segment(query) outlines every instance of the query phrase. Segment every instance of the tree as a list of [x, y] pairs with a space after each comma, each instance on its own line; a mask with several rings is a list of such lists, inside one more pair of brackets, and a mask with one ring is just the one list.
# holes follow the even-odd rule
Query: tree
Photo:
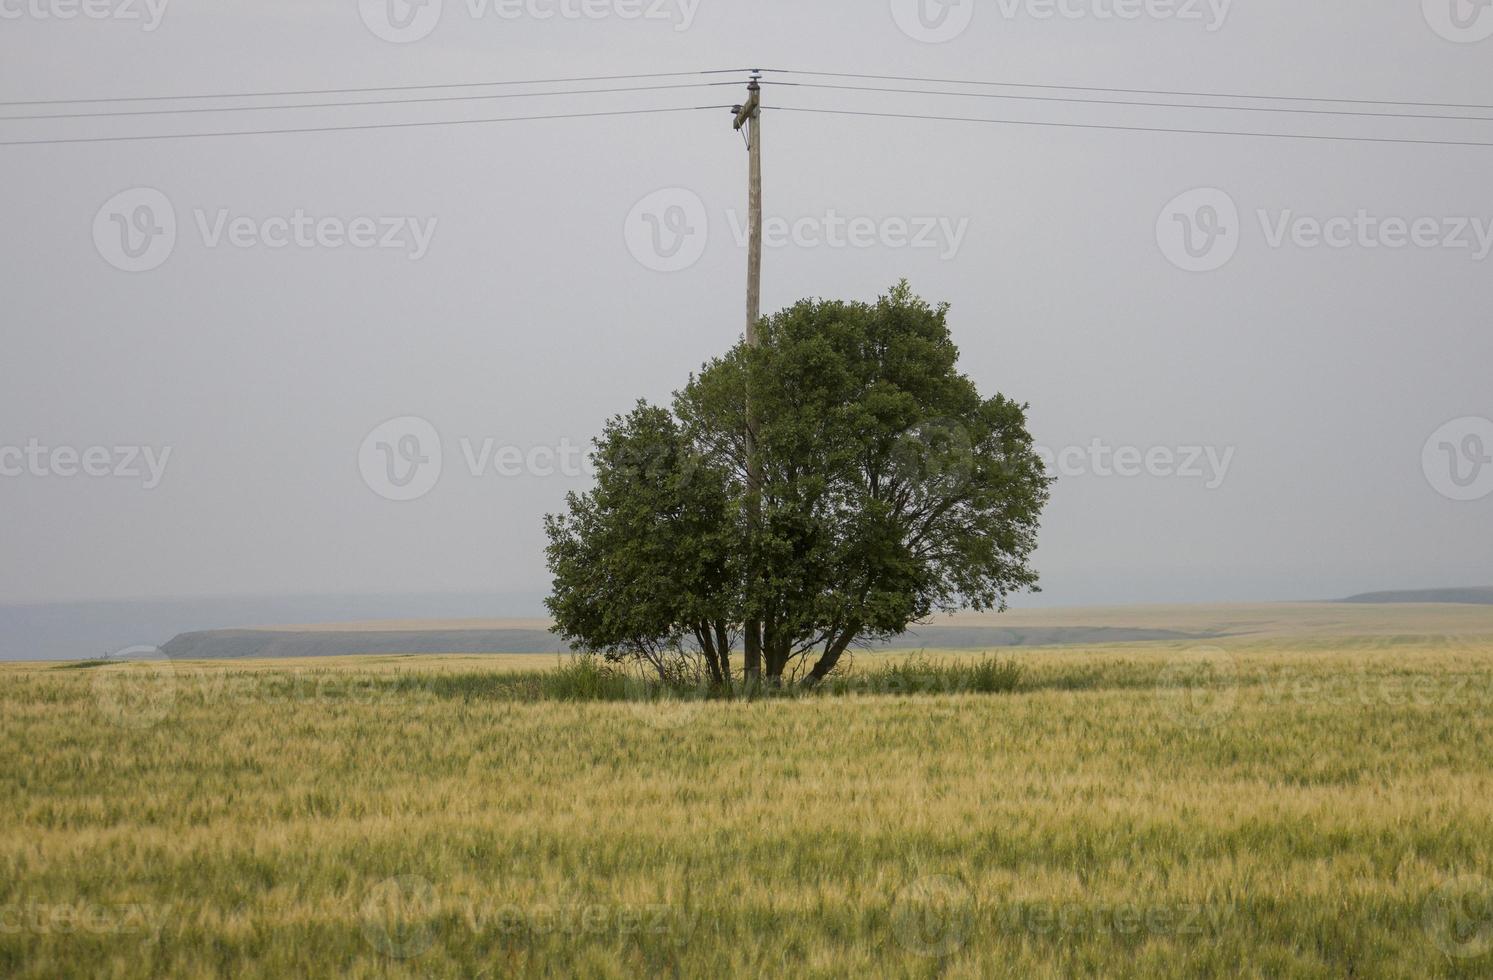
[[741, 549], [730, 514], [729, 487], [722, 470], [699, 458], [669, 411], [640, 402], [628, 416], [613, 418], [593, 445], [597, 486], [585, 495], [568, 494], [566, 514], [546, 516], [548, 562], [554, 577], [553, 593], [546, 601], [558, 631], [576, 646], [601, 653], [612, 661], [645, 661], [665, 681], [671, 679], [670, 662], [694, 654], [702, 656], [712, 683], [729, 685], [733, 624], [738, 617]]
[[[750, 620], [761, 621], [764, 670], [769, 685], [806, 668], [802, 681], [812, 686], [833, 670], [848, 647], [897, 635], [937, 611], [1003, 609], [1011, 592], [1036, 588], [1037, 576], [1028, 564], [1050, 484], [1026, 428], [1025, 407], [999, 395], [983, 400], [972, 382], [956, 370], [958, 352], [949, 335], [946, 304], [935, 307], [914, 296], [905, 281], [873, 304], [806, 300], [763, 320], [759, 347], [737, 346], [704, 366], [674, 398], [673, 412], [642, 404], [629, 416], [613, 420], [596, 444], [597, 489], [569, 498], [569, 514], [547, 519], [556, 629], [576, 645], [656, 663], [700, 653], [723, 684], [730, 678], [730, 643]], [[750, 391], [757, 419], [762, 513], [756, 534], [746, 533], [746, 393]]]

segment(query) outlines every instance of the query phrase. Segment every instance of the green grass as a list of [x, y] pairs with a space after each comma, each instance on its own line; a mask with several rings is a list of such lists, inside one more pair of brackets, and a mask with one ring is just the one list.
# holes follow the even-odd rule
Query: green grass
[[1018, 689], [1025, 674], [1024, 668], [1014, 660], [981, 655], [975, 658], [933, 660], [922, 652], [904, 658], [891, 659], [865, 670], [850, 669], [831, 674], [821, 686], [822, 693], [835, 696], [883, 694], [890, 695], [938, 694], [982, 694], [1009, 693]]
[[608, 663], [596, 656], [564, 657], [548, 668], [461, 671], [364, 677], [358, 680], [363, 697], [423, 696], [464, 701], [577, 702], [643, 702], [659, 700], [740, 700], [930, 694], [1007, 693], [1017, 690], [1026, 672], [1016, 661], [989, 657], [932, 659], [922, 653], [905, 658], [880, 658], [867, 668], [848, 666], [831, 674], [822, 684], [810, 690], [790, 681], [779, 688], [745, 689], [738, 671], [730, 688], [678, 681], [665, 682], [650, 672], [626, 665]]

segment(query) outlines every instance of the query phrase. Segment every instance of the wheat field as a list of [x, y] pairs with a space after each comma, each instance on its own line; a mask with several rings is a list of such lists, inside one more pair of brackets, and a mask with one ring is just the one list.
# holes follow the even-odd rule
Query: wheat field
[[[1434, 631], [1418, 620], [1416, 633], [1243, 635], [1200, 646], [1172, 642], [1017, 652], [1022, 681], [1010, 694], [866, 689], [851, 696], [752, 701], [539, 701], [493, 693], [492, 676], [535, 668], [536, 657], [385, 657], [292, 662], [0, 665], [0, 975], [23, 977], [551, 976], [1368, 977], [1493, 976], [1493, 628]], [[888, 654], [860, 658], [857, 671], [896, 660]]]

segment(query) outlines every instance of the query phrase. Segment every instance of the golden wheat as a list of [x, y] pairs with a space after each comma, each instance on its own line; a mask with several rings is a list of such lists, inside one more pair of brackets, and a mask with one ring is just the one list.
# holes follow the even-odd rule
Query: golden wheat
[[1493, 640], [1473, 635], [1314, 637], [1020, 652], [1027, 676], [1016, 694], [897, 694], [748, 702], [529, 703], [483, 697], [471, 677], [533, 665], [534, 657], [377, 658], [250, 664], [17, 665], [1, 668], [0, 974], [11, 976], [730, 976], [1486, 976], [1493, 972]]

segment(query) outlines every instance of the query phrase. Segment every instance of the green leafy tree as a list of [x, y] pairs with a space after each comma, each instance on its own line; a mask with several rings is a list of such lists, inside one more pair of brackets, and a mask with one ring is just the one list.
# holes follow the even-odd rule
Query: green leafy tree
[[741, 548], [733, 521], [729, 485], [722, 470], [700, 458], [669, 411], [640, 402], [629, 415], [612, 419], [595, 443], [596, 487], [587, 493], [567, 495], [567, 513], [546, 516], [548, 562], [554, 576], [553, 594], [546, 602], [559, 632], [579, 648], [599, 652], [614, 661], [641, 661], [651, 666], [665, 682], [679, 678], [678, 660], [699, 655], [713, 684], [730, 683], [730, 658], [740, 606]]
[[[569, 513], [548, 519], [555, 628], [575, 645], [660, 664], [681, 656], [703, 655], [715, 680], [729, 682], [731, 644], [748, 622], [761, 622], [762, 675], [773, 685], [794, 674], [813, 685], [829, 674], [849, 647], [899, 634], [937, 611], [1004, 609], [1009, 593], [1037, 587], [1029, 562], [1050, 484], [1027, 431], [1024, 406], [997, 395], [986, 400], [956, 367], [958, 355], [946, 325], [947, 307], [927, 304], [902, 283], [873, 304], [806, 300], [763, 320], [756, 348], [741, 343], [708, 364], [676, 395], [672, 412], [646, 405], [612, 422], [596, 445], [597, 489], [569, 498]], [[750, 534], [746, 439], [748, 392], [757, 426], [760, 519]]]

